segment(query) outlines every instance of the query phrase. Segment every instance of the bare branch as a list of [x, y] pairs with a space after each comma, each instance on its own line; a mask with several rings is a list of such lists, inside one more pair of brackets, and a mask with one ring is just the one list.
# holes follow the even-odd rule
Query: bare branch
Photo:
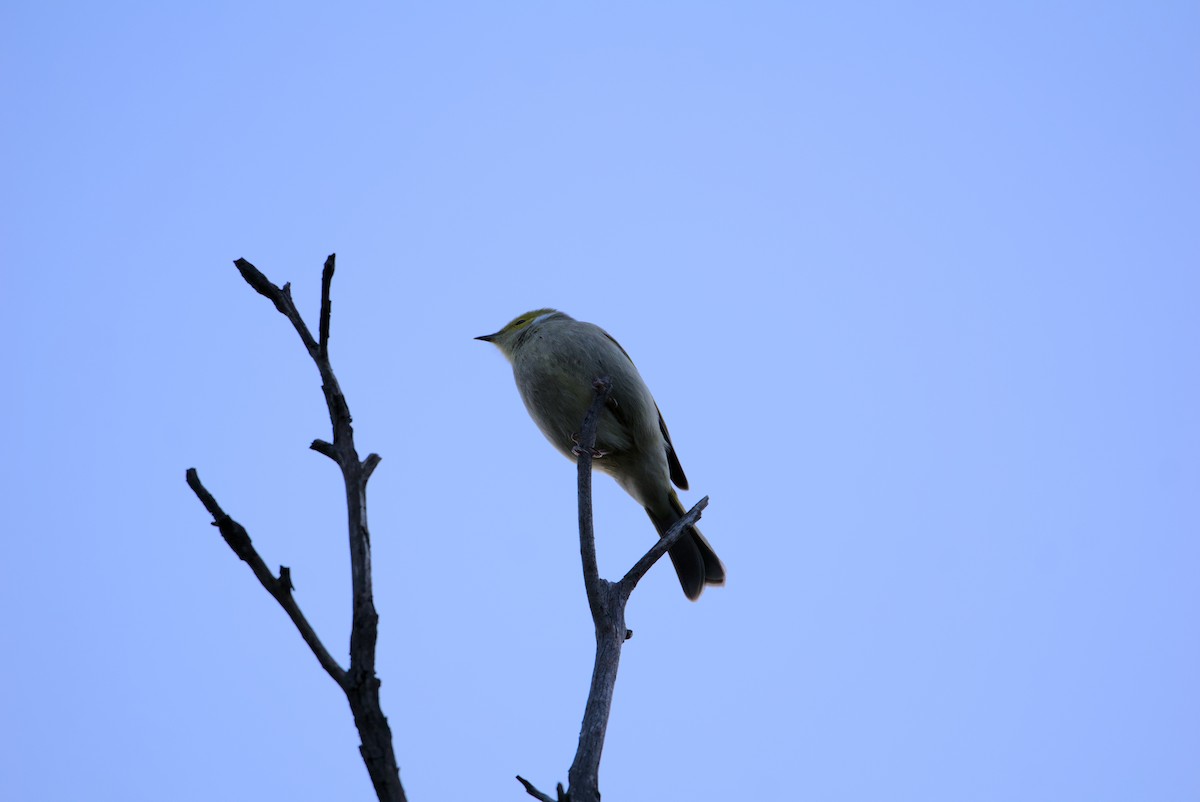
[[345, 686], [346, 672], [328, 652], [303, 614], [291, 593], [292, 587], [290, 569], [280, 566], [280, 576], [276, 578], [253, 546], [250, 538], [244, 527], [225, 513], [211, 494], [200, 481], [196, 469], [191, 468], [186, 471], [187, 483], [214, 519], [213, 525], [218, 527], [224, 539], [238, 557], [247, 563], [264, 588], [273, 596], [289, 616], [323, 668], [339, 686]]
[[[628, 599], [642, 577], [672, 546], [685, 536], [686, 529], [697, 521], [709, 501], [706, 496], [668, 530], [666, 534], [615, 584], [598, 575], [593, 523], [592, 484], [591, 479], [593, 458], [598, 455], [596, 440], [600, 411], [607, 406], [616, 406], [611, 398], [611, 381], [605, 376], [592, 383], [596, 394], [582, 424], [577, 446], [574, 450], [578, 460], [578, 490], [580, 545], [585, 585], [595, 630], [596, 650], [591, 683], [582, 723], [576, 755], [568, 772], [569, 790], [565, 794], [559, 784], [559, 802], [569, 798], [570, 802], [600, 802], [598, 772], [615, 686], [622, 646], [633, 634], [625, 625], [625, 610]], [[555, 802], [522, 778], [518, 777], [530, 795], [544, 802]]]
[[273, 284], [253, 265], [244, 259], [235, 259], [235, 265], [245, 280], [259, 293], [270, 300], [275, 306], [293, 325], [310, 354], [317, 349], [316, 343], [294, 304], [291, 295], [289, 283], [280, 288]]
[[362, 467], [362, 480], [364, 484], [368, 481], [376, 468], [382, 459], [377, 453], [371, 453], [364, 461]]
[[331, 283], [335, 267], [335, 254], [330, 254], [324, 265], [322, 275], [322, 288], [319, 324], [319, 354], [321, 358], [328, 358], [328, 345], [330, 330], [331, 300], [330, 295]]
[[619, 665], [621, 648], [628, 632], [624, 619], [626, 600], [617, 593], [613, 584], [606, 581], [601, 604], [602, 614], [594, 619], [595, 627], [596, 650], [590, 687], [583, 718], [576, 755], [568, 771], [568, 784], [572, 800], [579, 802], [600, 802], [598, 773]]
[[557, 800], [540, 791], [528, 781], [519, 775], [515, 777], [524, 787], [528, 794], [541, 802], [565, 802], [565, 798], [561, 784], [558, 785], [559, 797]]
[[333, 445], [326, 441], [319, 439], [315, 439], [310, 445], [310, 449], [328, 457], [337, 463], [338, 458], [337, 453]]
[[591, 483], [593, 458], [595, 451], [600, 412], [611, 395], [611, 378], [601, 377], [592, 382], [595, 396], [583, 420], [575, 452], [578, 458], [578, 516], [582, 565], [587, 596], [594, 620], [598, 620], [602, 613], [600, 597], [603, 580], [599, 577], [594, 535]]
[[[379, 703], [379, 681], [374, 672], [379, 616], [374, 608], [370, 564], [370, 535], [367, 527], [365, 482], [381, 458], [374, 454], [360, 462], [354, 443], [351, 413], [328, 358], [331, 306], [330, 293], [336, 255], [329, 255], [322, 274], [322, 299], [319, 327], [320, 342], [315, 341], [292, 300], [290, 283], [278, 288], [250, 263], [240, 258], [235, 263], [242, 276], [258, 292], [268, 298], [293, 325], [319, 372], [333, 430], [332, 443], [317, 439], [310, 447], [334, 460], [341, 467], [346, 496], [352, 580], [352, 615], [349, 668], [344, 671], [333, 662], [337, 676], [326, 666], [347, 696], [361, 740], [360, 750], [379, 800], [387, 802], [403, 802], [406, 798], [400, 782], [389, 726]], [[244, 530], [224, 514], [196, 479], [194, 487], [236, 553], [250, 564], [260, 580], [291, 614], [290, 570], [282, 569], [279, 579], [273, 578], [251, 546]], [[313, 648], [319, 644], [296, 607], [293, 619]], [[195, 472], [187, 474], [191, 486]]]
[[243, 277], [255, 290], [275, 303], [281, 313], [287, 314], [286, 310], [279, 305], [278, 299], [283, 296], [283, 290], [277, 287], [250, 263], [244, 259], [235, 259], [235, 265]]
[[701, 516], [702, 511], [708, 506], [709, 498], [705, 496], [664, 534], [659, 540], [626, 574], [618, 584], [620, 594], [627, 599], [647, 571], [683, 537], [687, 527], [694, 526]]

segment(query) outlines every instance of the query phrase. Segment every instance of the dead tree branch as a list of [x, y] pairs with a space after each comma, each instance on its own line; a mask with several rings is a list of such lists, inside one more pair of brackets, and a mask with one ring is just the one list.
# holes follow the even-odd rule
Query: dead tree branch
[[[603, 376], [594, 382], [595, 396], [581, 426], [578, 449], [578, 508], [581, 555], [585, 587], [595, 629], [596, 651], [592, 678], [575, 758], [568, 772], [568, 791], [564, 794], [562, 784], [558, 785], [558, 802], [600, 802], [598, 772], [613, 696], [622, 646], [632, 634], [625, 625], [625, 608], [630, 596], [643, 576], [684, 534], [686, 527], [697, 522], [709, 499], [704, 497], [663, 535], [657, 543], [615, 584], [599, 576], [594, 538], [592, 500], [592, 467], [600, 412], [611, 394], [611, 380]], [[544, 802], [556, 802], [518, 775], [528, 794]]]
[[273, 596], [288, 614], [321, 665], [339, 686], [345, 683], [345, 672], [324, 646], [306, 619], [291, 593], [290, 568], [281, 565], [279, 578], [274, 576], [254, 547], [248, 534], [242, 525], [227, 515], [200, 481], [196, 469], [192, 468], [186, 471], [186, 479], [188, 484], [214, 519], [212, 525], [218, 528], [225, 541], [239, 558], [246, 562], [265, 589]]
[[333, 431], [333, 443], [315, 439], [310, 448], [336, 461], [342, 472], [346, 496], [352, 581], [352, 615], [349, 668], [344, 670], [327, 651], [293, 599], [289, 568], [281, 567], [279, 578], [272, 575], [243, 527], [226, 514], [201, 483], [194, 468], [187, 471], [187, 482], [211, 515], [227, 543], [239, 558], [247, 562], [260, 582], [283, 607], [322, 666], [345, 693], [361, 738], [360, 752], [380, 802], [406, 802], [395, 757], [390, 728], [379, 704], [379, 680], [374, 672], [379, 618], [373, 603], [369, 531], [367, 527], [366, 484], [381, 458], [373, 453], [361, 462], [354, 444], [351, 414], [328, 357], [331, 308], [330, 292], [336, 257], [331, 254], [324, 264], [318, 340], [314, 339], [292, 300], [289, 283], [278, 288], [244, 258], [234, 262], [249, 285], [269, 300], [292, 324], [319, 371]]

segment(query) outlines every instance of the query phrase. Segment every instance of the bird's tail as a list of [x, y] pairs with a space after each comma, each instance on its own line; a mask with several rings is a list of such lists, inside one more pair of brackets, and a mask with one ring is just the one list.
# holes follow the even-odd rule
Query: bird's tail
[[[698, 599], [706, 585], [723, 585], [725, 581], [725, 568], [709, 544], [696, 527], [689, 526], [686, 533], [668, 552], [684, 592], [688, 599], [694, 601]], [[670, 509], [654, 510], [647, 506], [646, 511], [661, 537], [684, 515], [686, 511], [676, 493], [670, 491]]]

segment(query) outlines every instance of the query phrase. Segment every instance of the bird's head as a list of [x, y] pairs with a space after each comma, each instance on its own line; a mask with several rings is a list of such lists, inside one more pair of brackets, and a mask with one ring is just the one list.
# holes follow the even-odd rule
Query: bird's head
[[517, 348], [526, 336], [547, 320], [553, 317], [566, 317], [563, 313], [548, 307], [527, 312], [515, 318], [496, 333], [476, 337], [475, 339], [493, 343], [510, 359]]

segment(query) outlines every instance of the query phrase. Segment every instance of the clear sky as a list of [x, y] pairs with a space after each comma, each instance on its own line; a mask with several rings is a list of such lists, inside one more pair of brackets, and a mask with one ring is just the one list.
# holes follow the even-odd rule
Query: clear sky
[[[4, 555], [0, 562], [0, 796], [9, 801], [371, 799], [347, 705], [280, 610], [220, 539], [183, 480], [192, 465], [272, 565], [290, 565], [299, 601], [336, 656], [347, 651], [349, 582], [339, 476], [307, 443], [329, 433], [316, 373], [284, 319], [239, 279], [231, 260], [244, 256], [293, 292], [315, 323], [321, 261], [336, 250], [332, 352], [363, 450], [384, 456], [370, 489], [384, 701], [411, 800], [522, 799], [517, 772], [546, 789], [566, 778], [592, 662], [591, 627], [579, 575], [573, 470], [527, 419], [501, 354], [474, 339], [528, 309], [550, 305], [606, 327], [632, 355], [658, 399], [693, 487], [684, 503], [712, 496], [701, 527], [727, 565], [730, 583], [688, 604], [665, 563], [636, 591], [601, 776], [605, 799], [1039, 802], [1200, 799], [1200, 9], [1193, 3], [278, 3], [8, 3], [0, 13], [2, 375]], [[649, 520], [608, 478], [597, 479], [600, 569], [616, 578], [653, 542]]]

